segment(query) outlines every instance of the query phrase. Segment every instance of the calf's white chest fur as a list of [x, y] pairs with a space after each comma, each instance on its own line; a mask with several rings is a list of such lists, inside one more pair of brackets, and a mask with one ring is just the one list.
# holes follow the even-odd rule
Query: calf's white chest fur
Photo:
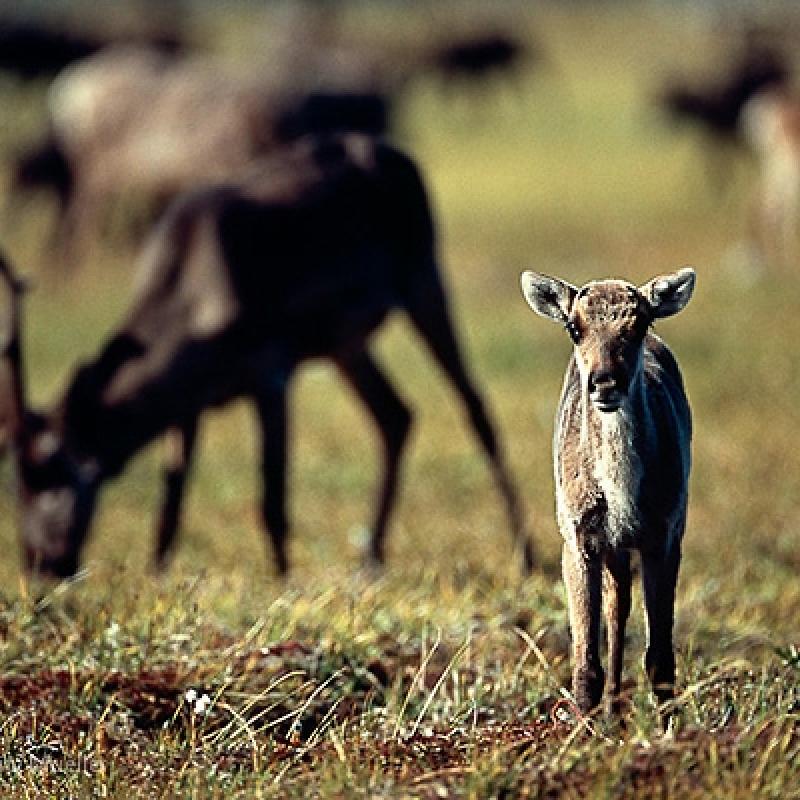
[[638, 423], [627, 403], [614, 413], [603, 413], [590, 408], [589, 401], [584, 398], [579, 443], [583, 456], [580, 460], [586, 473], [583, 477], [591, 487], [591, 492], [580, 495], [582, 501], [576, 505], [574, 495], [572, 500], [564, 482], [566, 478], [557, 467], [556, 484], [556, 501], [559, 525], [562, 535], [569, 540], [574, 539], [581, 521], [595, 510], [593, 506], [604, 509], [601, 529], [593, 532], [602, 534], [608, 545], [615, 546], [631, 543], [641, 524], [637, 501], [640, 491], [643, 474], [642, 462], [634, 446], [634, 431]]
[[605, 498], [607, 507], [607, 533], [612, 545], [618, 544], [639, 528], [639, 518], [636, 504], [642, 477], [642, 464], [635, 450], [633, 441], [634, 421], [629, 410], [624, 406], [613, 414], [598, 413], [596, 417], [599, 431], [599, 442], [595, 462], [595, 479]]

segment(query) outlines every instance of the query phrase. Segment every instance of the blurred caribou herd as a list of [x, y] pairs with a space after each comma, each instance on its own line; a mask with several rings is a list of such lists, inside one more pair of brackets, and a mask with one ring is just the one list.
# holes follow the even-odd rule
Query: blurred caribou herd
[[[422, 41], [356, 36], [344, 26], [338, 3], [298, 2], [263, 30], [264, 49], [234, 63], [211, 54], [190, 35], [184, 3], [154, 4], [139, 0], [139, 13], [104, 24], [68, 19], [8, 16], [0, 19], [0, 68], [24, 80], [48, 78], [46, 125], [38, 140], [19, 149], [10, 161], [10, 187], [13, 197], [35, 190], [49, 192], [57, 203], [57, 223], [53, 239], [63, 262], [76, 263], [99, 231], [111, 205], [124, 194], [146, 199], [152, 220], [174, 196], [190, 188], [242, 175], [254, 161], [307, 135], [357, 131], [374, 136], [390, 135], [395, 109], [404, 93], [422, 76], [441, 84], [445, 93], [472, 92], [470, 100], [484, 99], [493, 85], [508, 84], [517, 92], [526, 72], [552, 63], [531, 31], [487, 22], [427, 33]], [[758, 164], [759, 185], [755, 193], [749, 231], [763, 263], [786, 264], [800, 255], [800, 98], [794, 88], [794, 64], [785, 37], [762, 25], [744, 24], [723, 30], [715, 70], [664, 79], [654, 94], [657, 106], [666, 117], [693, 125], [706, 141], [708, 179], [721, 191], [730, 181], [732, 152], [747, 151]]]
[[515, 76], [537, 56], [533, 46], [506, 29], [484, 29], [412, 45], [394, 42], [350, 41], [342, 32], [336, 4], [307, 2], [290, 6], [277, 25], [264, 28], [264, 50], [236, 64], [191, 47], [177, 15], [159, 16], [101, 32], [33, 22], [0, 22], [0, 67], [24, 78], [53, 77], [47, 95], [47, 126], [40, 139], [17, 153], [11, 166], [11, 189], [16, 194], [35, 189], [52, 192], [59, 206], [55, 242], [66, 262], [77, 260], [97, 233], [111, 202], [132, 191], [159, 212], [178, 193], [204, 184], [238, 177], [260, 158], [306, 136], [355, 131], [378, 137], [390, 133], [393, 109], [403, 91], [421, 75], [432, 74], [448, 85], [477, 83]]
[[[447, 33], [430, 29], [422, 40], [356, 35], [343, 24], [340, 4], [306, 0], [288, 5], [285, 13], [264, 24], [262, 49], [236, 61], [221, 58], [192, 36], [187, 4], [133, 1], [125, 7], [140, 11], [104, 21], [42, 15], [0, 17], [0, 68], [22, 80], [48, 80], [46, 123], [38, 141], [28, 143], [12, 155], [9, 167], [11, 198], [35, 191], [51, 193], [58, 209], [53, 244], [62, 263], [77, 263], [119, 197], [132, 195], [147, 205], [146, 221], [153, 220], [174, 196], [191, 188], [240, 176], [256, 160], [307, 135], [354, 131], [379, 136], [390, 135], [396, 106], [421, 77], [441, 84], [443, 95], [467, 92], [471, 101], [484, 100], [492, 88], [504, 83], [518, 94], [526, 72], [552, 65], [552, 59], [530, 31], [482, 20], [471, 26], [453, 25]], [[748, 151], [759, 167], [749, 234], [763, 263], [788, 264], [800, 254], [800, 98], [794, 88], [794, 54], [786, 45], [788, 38], [763, 25], [743, 24], [722, 30], [716, 67], [701, 74], [665, 78], [653, 94], [662, 115], [692, 125], [706, 141], [708, 179], [720, 190], [730, 183], [733, 152]], [[476, 114], [494, 113], [483, 104]]]

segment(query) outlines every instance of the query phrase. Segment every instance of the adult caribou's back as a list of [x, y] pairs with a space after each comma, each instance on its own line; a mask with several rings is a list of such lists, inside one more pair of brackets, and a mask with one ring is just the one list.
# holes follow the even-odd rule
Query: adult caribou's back
[[[383, 440], [384, 472], [373, 522], [369, 555], [378, 562], [384, 559], [384, 538], [395, 499], [402, 453], [412, 416], [368, 351], [368, 338], [394, 308], [405, 311], [462, 398], [506, 503], [512, 530], [530, 566], [532, 555], [523, 535], [521, 509], [486, 410], [467, 373], [452, 326], [436, 257], [433, 226], [423, 185], [412, 161], [395, 149], [358, 135], [306, 142], [262, 164], [246, 180], [185, 195], [173, 204], [153, 233], [143, 253], [137, 292], [127, 316], [94, 360], [78, 368], [62, 399], [46, 414], [25, 414], [23, 390], [9, 394], [17, 399], [16, 430], [26, 562], [29, 567], [61, 575], [75, 571], [91, 518], [97, 490], [104, 480], [120, 472], [133, 454], [158, 435], [168, 433], [172, 442], [154, 561], [164, 563], [176, 531], [200, 413], [240, 395], [253, 398], [263, 430], [264, 515], [280, 572], [288, 569], [286, 491], [288, 384], [295, 367], [306, 358], [329, 357], [369, 409]], [[21, 359], [9, 358], [17, 385], [22, 386]]]

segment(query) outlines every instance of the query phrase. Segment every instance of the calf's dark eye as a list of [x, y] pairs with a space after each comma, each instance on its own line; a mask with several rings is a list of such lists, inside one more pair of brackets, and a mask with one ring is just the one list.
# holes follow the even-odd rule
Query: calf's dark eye
[[580, 332], [575, 322], [570, 320], [565, 324], [565, 328], [568, 333], [574, 344], [578, 344], [580, 341]]

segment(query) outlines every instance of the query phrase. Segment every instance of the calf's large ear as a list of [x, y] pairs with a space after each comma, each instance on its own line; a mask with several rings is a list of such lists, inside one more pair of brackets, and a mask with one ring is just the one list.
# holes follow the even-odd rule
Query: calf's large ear
[[521, 276], [521, 286], [523, 295], [530, 306], [536, 313], [564, 325], [567, 323], [573, 301], [577, 292], [577, 288], [566, 282], [556, 278], [532, 271], [524, 271]]
[[670, 316], [682, 310], [689, 301], [694, 289], [696, 274], [694, 269], [687, 267], [671, 274], [659, 276], [641, 286], [639, 290], [651, 306], [654, 318], [662, 318]]

